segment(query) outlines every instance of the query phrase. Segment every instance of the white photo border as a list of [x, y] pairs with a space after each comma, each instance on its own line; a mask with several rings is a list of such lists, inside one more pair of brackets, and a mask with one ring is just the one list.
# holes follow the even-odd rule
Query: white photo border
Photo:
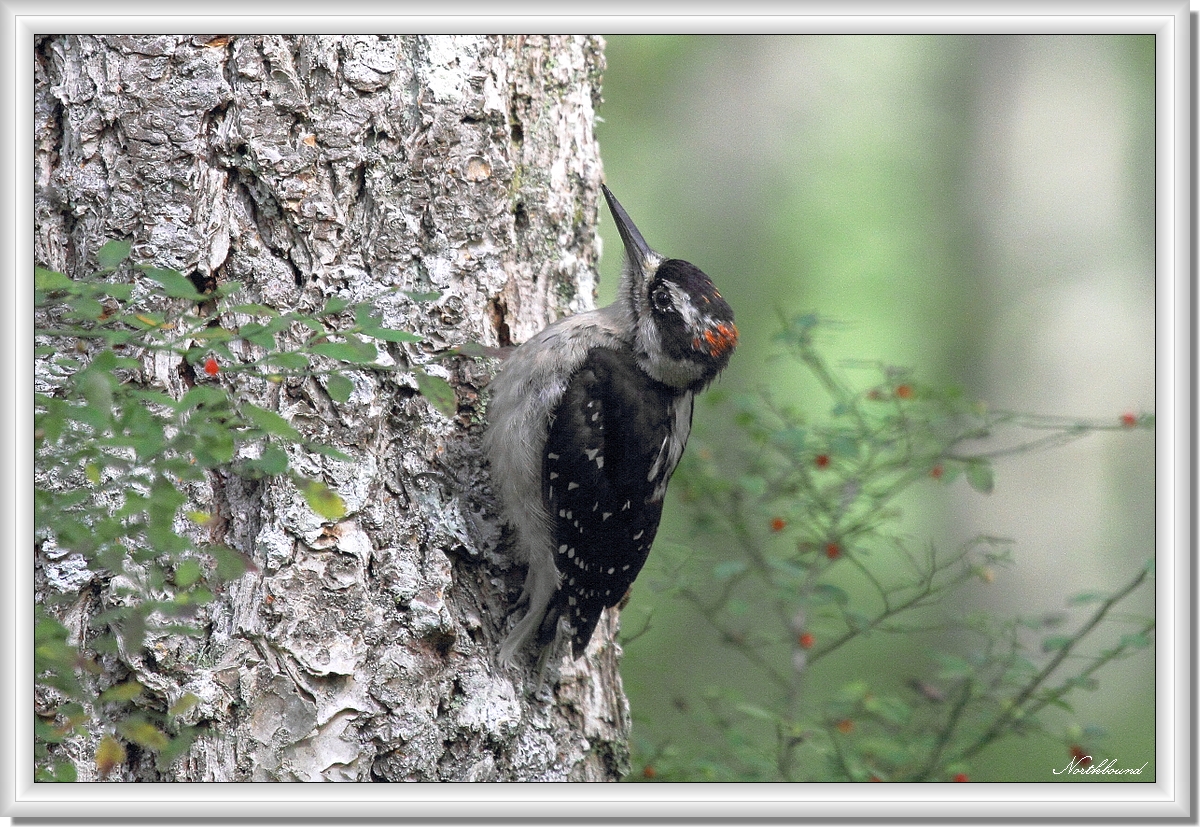
[[[485, 3], [445, 3], [446, 15], [419, 14], [427, 5], [346, 0], [332, 16], [316, 3], [281, 4], [263, 0], [178, 0], [167, 14], [136, 0], [102, 4], [105, 14], [94, 14], [97, 4], [63, 0], [0, 0], [0, 313], [0, 376], [7, 387], [0, 422], [1, 454], [14, 460], [0, 490], [4, 544], [0, 568], [0, 816], [78, 818], [441, 818], [672, 819], [829, 818], [1039, 818], [1196, 819], [1195, 646], [1195, 270], [1194, 73], [1193, 18], [1187, 0], [1087, 2], [833, 2], [715, 4], [706, 15], [679, 15], [669, 3], [584, 3], [569, 15], [549, 13], [550, 5], [508, 4], [504, 15]], [[496, 33], [525, 31], [819, 33], [1153, 33], [1156, 37], [1157, 583], [1156, 782], [1144, 784], [788, 784], [631, 784], [325, 785], [34, 784], [32, 778], [32, 508], [32, 279], [18, 275], [33, 273], [32, 143], [33, 36], [42, 32], [281, 32], [383, 31]]]

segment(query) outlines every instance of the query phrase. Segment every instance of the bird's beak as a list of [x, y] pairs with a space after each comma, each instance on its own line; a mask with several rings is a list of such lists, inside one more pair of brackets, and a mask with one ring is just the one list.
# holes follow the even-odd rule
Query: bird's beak
[[602, 184], [601, 188], [610, 209], [623, 242], [626, 254], [630, 262], [636, 266], [640, 272], [646, 273], [654, 254], [627, 213], [608, 188]]

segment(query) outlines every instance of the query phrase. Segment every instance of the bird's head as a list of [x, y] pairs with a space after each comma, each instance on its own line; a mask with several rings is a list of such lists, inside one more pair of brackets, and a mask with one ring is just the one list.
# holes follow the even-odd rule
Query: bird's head
[[674, 387], [699, 389], [711, 382], [727, 364], [738, 341], [733, 311], [708, 276], [692, 263], [678, 259], [668, 259], [650, 248], [626, 212], [607, 187], [601, 186], [625, 247], [625, 262], [619, 298], [631, 320], [632, 342], [639, 364], [652, 378]]

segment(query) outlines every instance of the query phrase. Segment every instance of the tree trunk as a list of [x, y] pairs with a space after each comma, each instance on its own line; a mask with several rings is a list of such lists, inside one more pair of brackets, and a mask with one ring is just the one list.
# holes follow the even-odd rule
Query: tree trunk
[[[345, 519], [323, 522], [286, 478], [252, 484], [234, 475], [215, 475], [208, 490], [189, 492], [198, 506], [220, 516], [213, 538], [246, 554], [258, 566], [207, 607], [204, 638], [162, 637], [104, 663], [107, 671], [131, 673], [146, 687], [145, 703], [161, 708], [188, 691], [200, 699], [185, 722], [206, 724], [205, 734], [166, 772], [135, 750], [114, 776], [124, 780], [614, 780], [627, 770], [628, 711], [617, 670], [614, 617], [602, 624], [586, 659], [552, 666], [543, 680], [498, 669], [495, 657], [524, 574], [511, 565], [479, 447], [490, 366], [475, 358], [430, 359], [467, 341], [500, 346], [523, 341], [555, 317], [591, 307], [595, 284], [597, 195], [601, 171], [593, 124], [603, 62], [601, 40], [589, 37], [206, 36], [45, 36], [36, 43], [36, 259], [67, 275], [94, 271], [96, 250], [110, 237], [133, 241], [133, 259], [219, 282], [242, 281], [244, 299], [285, 311], [321, 308], [329, 296], [376, 301], [386, 325], [423, 335], [418, 344], [390, 344], [381, 358], [401, 371], [351, 373], [355, 388], [349, 403], [336, 405], [315, 378], [236, 390], [283, 414], [301, 433], [352, 455], [352, 464], [301, 451], [290, 456], [294, 467], [329, 484], [347, 503]], [[97, 575], [46, 554], [38, 560], [38, 600], [51, 593], [78, 595], [60, 616], [83, 642], [91, 619], [114, 599]], [[450, 421], [420, 396], [411, 366], [448, 379], [456, 392], [457, 415]], [[145, 380], [176, 395], [184, 389], [178, 365], [159, 358], [145, 363]], [[83, 781], [95, 779], [95, 737], [69, 744]], [[433, 303], [418, 304], [389, 289], [441, 292]]]

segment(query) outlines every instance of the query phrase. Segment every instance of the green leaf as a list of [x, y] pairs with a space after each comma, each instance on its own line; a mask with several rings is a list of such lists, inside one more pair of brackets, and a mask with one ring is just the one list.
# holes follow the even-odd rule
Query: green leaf
[[332, 399], [336, 402], [343, 404], [349, 401], [354, 389], [353, 381], [340, 374], [331, 374], [326, 377], [326, 389]]
[[747, 703], [739, 703], [735, 706], [737, 710], [750, 717], [773, 723], [777, 723], [780, 720], [778, 715], [759, 706]]
[[156, 757], [156, 766], [161, 770], [174, 761], [188, 750], [200, 733], [199, 727], [184, 727], [176, 737], [171, 739], [168, 745], [162, 749]]
[[167, 709], [167, 714], [171, 716], [178, 716], [187, 712], [198, 704], [200, 700], [194, 693], [186, 692], [173, 704]]
[[[187, 593], [190, 603], [197, 606], [205, 605], [212, 602], [215, 597], [211, 591], [201, 587], [196, 587]], [[182, 634], [193, 634], [196, 636], [203, 636], [203, 632], [189, 627], [182, 627], [178, 632]]]
[[192, 334], [193, 338], [199, 341], [211, 344], [230, 341], [234, 338], [236, 334], [229, 330], [218, 326], [204, 328]]
[[151, 723], [142, 718], [135, 716], [120, 722], [117, 726], [117, 730], [122, 736], [138, 745], [156, 752], [165, 748], [169, 745], [170, 739]]
[[97, 260], [100, 267], [105, 270], [113, 270], [129, 257], [131, 249], [131, 242], [122, 240], [111, 240], [104, 244], [97, 253]]
[[856, 680], [843, 685], [838, 691], [836, 697], [836, 702], [841, 705], [852, 705], [858, 703], [870, 694], [870, 687], [867, 682], [860, 680]]
[[813, 596], [819, 602], [827, 603], [831, 602], [843, 606], [848, 605], [850, 601], [849, 593], [838, 587], [827, 583], [821, 583], [816, 585], [813, 591]]
[[212, 407], [219, 407], [228, 400], [224, 391], [212, 385], [202, 384], [192, 388], [184, 394], [176, 405], [178, 411], [183, 412], [203, 406]]
[[73, 296], [65, 302], [75, 318], [90, 320], [98, 320], [104, 312], [104, 307], [97, 299], [90, 295]]
[[195, 460], [201, 467], [210, 468], [229, 463], [233, 458], [236, 448], [234, 435], [225, 423], [217, 419], [202, 419], [198, 423], [194, 416], [192, 422], [194, 430], [195, 443], [192, 453]]
[[130, 702], [140, 696], [143, 690], [142, 685], [134, 680], [113, 686], [100, 694], [100, 701]]
[[1081, 593], [1073, 596], [1068, 601], [1069, 605], [1081, 605], [1089, 603], [1099, 602], [1107, 599], [1108, 595], [1101, 592], [1090, 591]]
[[166, 322], [165, 315], [147, 310], [128, 316], [125, 320], [131, 325], [143, 331], [163, 327]]
[[405, 295], [412, 300], [416, 302], [427, 302], [434, 301], [440, 298], [442, 293], [437, 291], [427, 292], [422, 292], [400, 291]]
[[60, 743], [68, 737], [60, 728], [52, 725], [40, 717], [35, 715], [35, 740], [48, 743]]
[[863, 708], [867, 711], [889, 723], [902, 726], [907, 724], [911, 716], [912, 709], [901, 700], [890, 697], [867, 696], [863, 701]]
[[971, 488], [983, 494], [990, 494], [994, 487], [994, 477], [991, 465], [984, 461], [975, 461], [969, 463], [966, 468], [966, 477]]
[[1123, 647], [1135, 648], [1139, 649], [1148, 647], [1152, 644], [1148, 635], [1144, 633], [1134, 633], [1123, 635], [1120, 640], [1120, 645]]
[[260, 323], [254, 322], [249, 322], [239, 328], [238, 335], [244, 339], [265, 349], [270, 350], [274, 350], [276, 346], [275, 338], [269, 327]]
[[74, 783], [77, 779], [77, 771], [75, 766], [72, 762], [64, 760], [55, 763], [47, 780], [63, 783]]
[[243, 289], [243, 285], [240, 281], [232, 280], [218, 285], [215, 289], [213, 294], [219, 297], [223, 297], [233, 295], [238, 293]]
[[174, 581], [177, 588], [182, 589], [187, 589], [199, 580], [202, 575], [202, 569], [198, 561], [192, 559], [188, 559], [181, 562], [176, 568], [174, 576]]
[[339, 361], [351, 363], [366, 363], [373, 362], [377, 357], [377, 350], [373, 344], [348, 337], [346, 342], [323, 342], [312, 346], [310, 350], [314, 353]]
[[305, 448], [316, 453], [327, 456], [342, 462], [355, 462], [354, 458], [342, 451], [333, 447], [315, 442], [305, 443]]
[[73, 287], [75, 283], [69, 278], [63, 274], [40, 267], [35, 267], [35, 289], [43, 291], [50, 291], [67, 290]]
[[422, 370], [418, 369], [414, 371], [420, 392], [435, 408], [448, 418], [452, 418], [458, 412], [453, 388], [443, 379], [431, 375]]
[[111, 418], [113, 405], [114, 376], [103, 369], [97, 367], [99, 360], [79, 376], [79, 387], [94, 417], [91, 421], [99, 424], [106, 429]]
[[370, 303], [363, 302], [353, 305], [353, 312], [355, 320], [355, 325], [359, 327], [380, 326], [382, 321], [375, 313], [374, 309]]
[[309, 366], [309, 362], [308, 357], [304, 354], [296, 352], [282, 352], [269, 355], [267, 360], [269, 363], [287, 371], [299, 372], [306, 371]]
[[131, 301], [133, 292], [134, 285], [130, 283], [110, 283], [106, 282], [98, 286], [108, 295], [123, 302], [127, 303]]
[[298, 431], [279, 414], [265, 409], [250, 403], [243, 403], [240, 410], [243, 415], [257, 428], [269, 434], [291, 440], [298, 440], [300, 435]]
[[86, 711], [81, 704], [73, 702], [64, 703], [59, 709], [59, 713], [67, 720], [69, 726], [73, 727], [83, 722], [88, 716]]
[[107, 775], [117, 765], [123, 763], [126, 759], [126, 752], [123, 746], [112, 736], [106, 734], [97, 747], [95, 758], [97, 769], [101, 776]]
[[418, 342], [424, 340], [422, 336], [401, 330], [379, 327], [364, 327], [362, 334], [386, 341], [400, 343], [407, 343]]
[[50, 641], [60, 641], [65, 642], [69, 636], [69, 630], [58, 620], [47, 614], [43, 614], [43, 610], [39, 607], [39, 616], [35, 625], [35, 646]]
[[280, 446], [269, 444], [264, 447], [260, 458], [249, 461], [248, 466], [254, 470], [266, 476], [276, 476], [287, 471], [289, 462], [287, 453]]
[[337, 296], [331, 296], [326, 302], [325, 307], [319, 313], [321, 316], [339, 313], [351, 306], [352, 302], [347, 299]]
[[328, 520], [334, 521], [342, 519], [346, 513], [345, 503], [339, 495], [322, 482], [314, 480], [301, 480], [299, 486], [310, 508], [318, 515]]
[[1057, 635], [1045, 638], [1042, 642], [1042, 652], [1048, 652], [1057, 650], [1067, 647], [1072, 641], [1072, 637], [1063, 635]]
[[193, 301], [199, 301], [204, 298], [196, 289], [191, 280], [175, 270], [158, 268], [148, 266], [140, 268], [146, 277], [160, 284], [168, 297], [186, 299]]

